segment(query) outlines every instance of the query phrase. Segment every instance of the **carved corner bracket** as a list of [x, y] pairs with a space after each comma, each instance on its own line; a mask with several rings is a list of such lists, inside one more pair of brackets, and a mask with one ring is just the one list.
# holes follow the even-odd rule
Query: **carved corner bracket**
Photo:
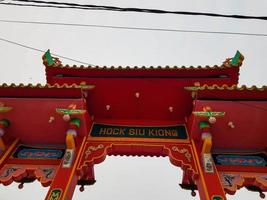
[[37, 165], [24, 165], [6, 164], [0, 171], [0, 182], [4, 185], [8, 185], [12, 183], [14, 181], [19, 182], [24, 178], [30, 178], [39, 180], [41, 184], [45, 187], [49, 186], [51, 183], [54, 177], [57, 170], [57, 166], [52, 165], [47, 166]]
[[266, 191], [267, 189], [267, 176], [266, 174], [256, 173], [246, 173], [224, 172], [220, 172], [220, 177], [222, 185], [227, 193], [233, 195], [239, 189], [244, 186], [251, 185], [259, 187], [262, 191]]
[[197, 171], [196, 163], [195, 159], [193, 155], [193, 151], [190, 145], [186, 144], [175, 144], [171, 145], [165, 145], [165, 149], [166, 153], [169, 157], [171, 163], [176, 166], [181, 167], [185, 172], [190, 174], [193, 175], [194, 178], [197, 178], [198, 174], [198, 169]]

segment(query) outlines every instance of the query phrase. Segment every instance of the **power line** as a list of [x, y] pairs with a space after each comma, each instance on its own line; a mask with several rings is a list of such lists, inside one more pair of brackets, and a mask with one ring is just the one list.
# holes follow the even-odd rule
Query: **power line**
[[30, 4], [26, 4], [10, 3], [0, 2], [1, 5], [19, 6], [26, 7], [39, 7], [43, 8], [41, 7], [46, 8], [60, 8], [75, 9], [90, 10], [95, 10], [97, 9], [92, 9], [79, 7], [71, 6], [66, 7], [60, 6], [48, 5], [44, 5]]
[[[31, 3], [36, 3], [34, 4], [16, 4], [16, 5], [20, 5], [37, 6], [37, 4], [46, 4], [41, 6], [46, 7], [65, 8], [79, 9], [96, 10], [114, 11], [127, 12], [137, 12], [155, 14], [166, 14], [187, 15], [200, 16], [219, 17], [229, 18], [242, 19], [250, 19], [263, 20], [267, 20], [267, 16], [259, 16], [237, 15], [230, 15], [214, 13], [202, 12], [177, 11], [173, 11], [156, 9], [133, 8], [127, 8], [112, 6], [99, 5], [87, 4], [81, 4], [62, 2], [47, 1], [37, 0], [14, 0], [12, 1]], [[15, 5], [14, 3], [3, 3], [1, 4], [10, 5]]]
[[192, 33], [209, 34], [215, 34], [234, 35], [253, 36], [259, 36], [266, 37], [267, 35], [267, 34], [257, 33], [234, 32], [218, 31], [207, 31], [195, 30], [177, 29], [173, 29], [155, 28], [137, 27], [119, 26], [105, 25], [89, 24], [85, 24], [67, 23], [53, 22], [33, 21], [11, 20], [8, 20], [0, 19], [0, 22], [5, 23], [10, 23], [27, 24], [46, 25], [61, 26], [65, 26], [84, 27], [100, 28], [117, 29], [135, 30], [148, 31], [153, 31], [172, 32]]
[[[40, 49], [33, 47], [23, 44], [16, 42], [0, 37], [0, 41], [2, 41], [18, 46], [28, 49], [44, 53], [47, 51]], [[64, 56], [56, 54], [53, 53], [52, 55], [56, 57], [62, 58], [65, 59], [76, 62], [82, 64], [83, 64], [91, 66], [96, 66], [85, 62], [74, 59]]]

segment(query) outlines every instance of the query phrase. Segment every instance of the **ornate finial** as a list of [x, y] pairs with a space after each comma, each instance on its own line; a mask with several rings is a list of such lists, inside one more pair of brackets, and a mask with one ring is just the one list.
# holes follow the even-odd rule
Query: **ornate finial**
[[195, 190], [191, 190], [191, 196], [194, 197], [196, 196], [196, 194]]
[[261, 190], [259, 194], [260, 198], [265, 199], [265, 195]]
[[241, 66], [242, 64], [243, 59], [244, 61], [244, 57], [237, 49], [237, 51], [234, 57], [230, 60], [230, 64], [233, 66]]
[[232, 58], [227, 58], [223, 63], [223, 65], [227, 67], [231, 67], [232, 66], [237, 67], [241, 66], [244, 59], [244, 56], [240, 53], [241, 52], [237, 50], [237, 51], [234, 57]]
[[55, 61], [54, 61], [52, 56], [51, 55], [49, 48], [45, 53], [43, 57], [46, 62], [47, 62], [48, 66], [54, 65], [55, 63]]
[[81, 193], [82, 192], [84, 191], [84, 185], [81, 185], [79, 189]]
[[24, 185], [24, 182], [22, 182], [18, 185], [18, 189], [23, 189]]

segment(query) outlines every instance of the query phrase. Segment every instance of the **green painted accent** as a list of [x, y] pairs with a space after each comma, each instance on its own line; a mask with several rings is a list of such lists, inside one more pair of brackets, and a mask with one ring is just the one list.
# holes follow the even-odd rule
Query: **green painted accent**
[[83, 89], [92, 89], [96, 87], [93, 85], [79, 85], [79, 87], [81, 87]]
[[55, 63], [51, 55], [50, 50], [47, 50], [44, 55], [45, 58], [49, 66], [53, 65]]
[[62, 190], [57, 188], [57, 189], [52, 190], [49, 196], [48, 200], [60, 200], [61, 194], [62, 194]]
[[7, 112], [13, 109], [12, 107], [6, 107], [2, 106], [1, 108], [0, 106], [0, 112]]
[[210, 126], [209, 122], [205, 121], [200, 121], [199, 124], [199, 128], [201, 129], [206, 128], [210, 128]]
[[202, 87], [198, 86], [187, 86], [189, 87], [184, 87], [185, 90], [192, 91], [197, 91]]
[[94, 137], [109, 137], [130, 138], [148, 138], [169, 139], [186, 139], [188, 138], [186, 129], [185, 125], [163, 126], [158, 127], [138, 126], [128, 126], [112, 125], [98, 124], [94, 124], [91, 130], [90, 135]]
[[65, 114], [71, 115], [75, 114], [76, 115], [81, 115], [85, 113], [86, 111], [85, 110], [73, 109], [68, 109], [56, 108], [56, 111], [57, 113], [67, 115]]
[[230, 64], [233, 66], [238, 66], [238, 64], [242, 56], [242, 54], [238, 51], [237, 51], [234, 57], [231, 59]]
[[210, 117], [210, 115], [211, 117], [210, 112], [202, 111], [196, 111], [192, 113], [195, 114], [193, 115], [200, 117]]
[[214, 112], [200, 111], [197, 111], [193, 112], [194, 115], [200, 117], [217, 117], [224, 116], [225, 114], [225, 112]]
[[73, 124], [76, 125], [79, 129], [81, 121], [79, 118], [73, 118], [72, 120], [71, 118], [70, 124]]
[[210, 116], [214, 117], [218, 117], [226, 115], [225, 114], [225, 112], [209, 112]]
[[212, 197], [212, 200], [223, 200], [223, 197], [219, 196], [220, 195], [216, 195]]
[[1, 119], [3, 120], [0, 120], [0, 124], [6, 127], [8, 127], [10, 124], [9, 120], [5, 119]]

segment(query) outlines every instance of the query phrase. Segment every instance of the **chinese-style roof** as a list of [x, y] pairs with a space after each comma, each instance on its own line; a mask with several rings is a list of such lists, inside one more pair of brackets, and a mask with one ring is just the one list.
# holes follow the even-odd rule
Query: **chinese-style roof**
[[48, 50], [43, 57], [43, 62], [46, 68], [46, 76], [48, 84], [74, 84], [80, 84], [95, 85], [96, 87], [87, 97], [88, 106], [91, 114], [97, 119], [109, 118], [116, 119], [134, 119], [139, 118], [145, 120], [181, 120], [191, 113], [192, 105], [192, 100], [189, 92], [184, 90], [184, 86], [191, 86], [195, 83], [212, 85], [213, 84], [223, 85], [224, 84], [232, 85], [238, 83], [239, 70], [243, 60], [243, 56], [238, 51], [234, 58], [229, 58], [220, 66], [191, 67], [187, 68], [183, 66], [179, 68], [177, 66], [171, 67], [135, 67], [117, 67], [81, 66], [79, 67], [75, 66], [63, 65], [58, 58], [52, 57]]
[[53, 58], [50, 54], [46, 54], [50, 57], [43, 56], [43, 62], [46, 68], [47, 83], [55, 83], [54, 77], [76, 78], [80, 77], [87, 78], [175, 78], [180, 79], [182, 78], [187, 79], [194, 78], [198, 78], [209, 81], [208, 79], [219, 79], [223, 82], [218, 82], [218, 84], [230, 84], [230, 85], [238, 83], [239, 69], [243, 62], [241, 61], [237, 63], [233, 62], [234, 58], [228, 59], [220, 66], [216, 65], [212, 66], [185, 67], [185, 66], [180, 67], [174, 66], [173, 67], [167, 66], [163, 67], [159, 66], [155, 67], [152, 66], [148, 67], [142, 66], [141, 68], [136, 66], [132, 67], [127, 66], [125, 67], [120, 66], [116, 67], [112, 66], [110, 67], [102, 66], [104, 67], [94, 66], [76, 66], [62, 65], [58, 58]]
[[[209, 86], [207, 85], [200, 86], [186, 87], [184, 88], [192, 92], [192, 96], [196, 99], [195, 104], [194, 111], [201, 111], [205, 107], [211, 107], [213, 111], [225, 112], [225, 116], [218, 118], [216, 123], [212, 125], [213, 137], [213, 150], [226, 151], [243, 151], [264, 150], [266, 147], [266, 131], [267, 125], [266, 121], [267, 99], [267, 85], [260, 88], [254, 86], [250, 87], [233, 85], [231, 86], [223, 85], [224, 86], [213, 85]], [[203, 118], [197, 116], [193, 126], [192, 132], [196, 135], [200, 135], [200, 130], [198, 127], [199, 121], [203, 120]], [[233, 126], [229, 126], [230, 122]]]
[[35, 85], [30, 84], [26, 85], [22, 84], [17, 85], [13, 84], [9, 85], [5, 84], [1, 84], [3, 85], [0, 85], [0, 97], [18, 97], [16, 98], [23, 97], [44, 98], [81, 98], [82, 96], [82, 90], [89, 89], [93, 88], [95, 86], [87, 86], [74, 84], [70, 85], [64, 84], [61, 85], [57, 84], [50, 85], [50, 84], [43, 85], [39, 84]]
[[233, 86], [224, 85], [220, 86], [215, 84], [216, 85], [205, 85], [201, 86], [185, 87], [185, 89], [193, 92], [197, 94], [196, 95], [197, 99], [207, 99], [212, 100], [210, 99], [217, 100], [267, 100], [267, 86], [263, 86], [259, 88], [255, 86], [249, 87], [242, 85], [244, 86], [231, 85]]
[[[12, 84], [10, 85], [4, 84], [0, 86], [0, 103], [2, 107], [4, 105], [12, 110], [0, 113], [0, 118], [6, 118], [14, 125], [9, 127], [8, 132], [9, 137], [19, 138], [22, 143], [29, 144], [50, 144], [61, 145], [65, 143], [65, 132], [68, 124], [62, 119], [62, 113], [58, 113], [56, 109], [69, 109], [69, 106], [73, 104], [79, 110], [86, 110], [86, 105], [84, 99], [84, 93], [89, 89], [93, 88], [93, 86], [77, 85], [57, 85], [59, 84], [51, 85], [43, 85], [39, 84], [35, 85], [24, 85], [22, 84], [18, 85]], [[83, 121], [81, 128], [82, 129], [81, 133], [87, 133], [85, 120], [85, 116], [76, 115]], [[53, 120], [49, 122], [51, 118]]]
[[[266, 149], [266, 144], [267, 137], [266, 133], [267, 125], [266, 115], [267, 107], [267, 100], [256, 100], [252, 99], [246, 100], [223, 100], [201, 99], [195, 101], [195, 106], [193, 111], [202, 111], [204, 107], [209, 107], [215, 112], [223, 112], [226, 114], [221, 117], [217, 117], [216, 123], [212, 125], [211, 132], [212, 130], [213, 150], [221, 152], [227, 152], [262, 151]], [[191, 132], [196, 136], [201, 135], [201, 131], [199, 128], [199, 122], [205, 120], [205, 118], [199, 117], [195, 117], [195, 118]], [[227, 92], [231, 92], [229, 89]], [[238, 91], [237, 89], [232, 91]]]

